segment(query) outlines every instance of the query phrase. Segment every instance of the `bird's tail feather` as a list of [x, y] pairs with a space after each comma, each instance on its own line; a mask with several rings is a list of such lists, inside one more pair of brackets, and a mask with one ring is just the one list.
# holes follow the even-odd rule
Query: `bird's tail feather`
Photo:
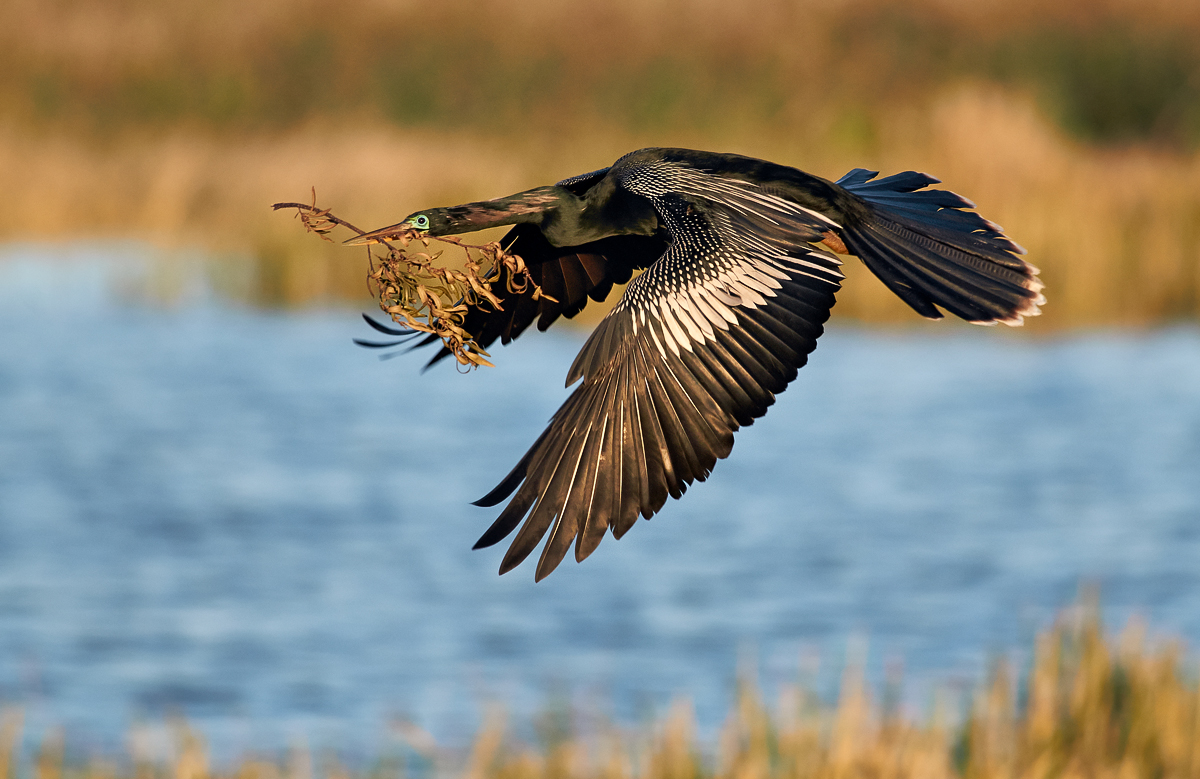
[[1022, 325], [1024, 317], [1037, 315], [1044, 300], [1038, 269], [1020, 258], [1026, 251], [1004, 235], [1000, 227], [969, 210], [974, 204], [950, 191], [923, 189], [940, 181], [923, 173], [907, 172], [876, 180], [874, 172], [856, 168], [836, 183], [868, 203], [868, 214], [855, 224], [846, 226], [840, 236], [848, 251], [861, 259], [888, 287], [917, 312], [929, 318], [942, 318], [938, 306], [972, 323]]

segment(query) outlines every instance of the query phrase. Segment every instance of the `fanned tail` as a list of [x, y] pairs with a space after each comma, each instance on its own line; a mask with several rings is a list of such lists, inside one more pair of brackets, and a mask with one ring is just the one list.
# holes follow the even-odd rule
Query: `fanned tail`
[[855, 224], [846, 225], [840, 236], [848, 251], [857, 256], [884, 284], [921, 315], [935, 319], [944, 316], [938, 307], [972, 323], [1022, 325], [1024, 317], [1039, 315], [1044, 298], [1038, 269], [1020, 258], [1026, 251], [1003, 234], [1002, 228], [970, 210], [974, 204], [950, 191], [923, 189], [940, 181], [926, 174], [909, 171], [875, 181], [876, 172], [856, 168], [836, 183], [869, 204], [868, 213]]

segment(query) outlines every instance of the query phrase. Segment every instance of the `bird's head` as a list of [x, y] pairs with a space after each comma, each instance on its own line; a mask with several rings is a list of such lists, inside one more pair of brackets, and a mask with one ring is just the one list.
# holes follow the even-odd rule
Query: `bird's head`
[[432, 235], [443, 235], [452, 234], [454, 227], [446, 213], [446, 209], [431, 209], [414, 213], [404, 219], [398, 226], [411, 228]]
[[402, 231], [408, 229], [416, 230], [427, 235], [437, 236], [454, 234], [456, 231], [445, 213], [446, 209], [431, 209], [411, 214], [402, 221], [391, 225], [361, 234], [344, 242], [351, 245], [360, 245], [373, 243], [393, 238]]

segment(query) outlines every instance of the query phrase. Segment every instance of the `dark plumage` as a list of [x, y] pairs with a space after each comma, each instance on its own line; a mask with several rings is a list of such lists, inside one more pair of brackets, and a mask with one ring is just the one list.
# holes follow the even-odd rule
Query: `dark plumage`
[[[608, 530], [619, 539], [641, 517], [649, 518], [732, 451], [734, 431], [763, 415], [814, 350], [841, 283], [839, 252], [855, 254], [898, 296], [924, 317], [942, 318], [941, 308], [973, 323], [1018, 325], [1044, 301], [1036, 269], [1018, 257], [1025, 251], [1002, 234], [1001, 228], [969, 210], [975, 205], [949, 191], [925, 189], [939, 180], [915, 171], [875, 180], [875, 173], [858, 168], [834, 183], [792, 168], [741, 156], [676, 149], [645, 149], [623, 156], [614, 166], [497, 200], [418, 212], [401, 223], [356, 240], [410, 225], [444, 236], [500, 225], [515, 225], [502, 242], [526, 261], [533, 279], [554, 300], [501, 291], [503, 311], [474, 307], [463, 325], [484, 348], [498, 339], [506, 345], [534, 322], [544, 331], [560, 316], [571, 317], [641, 271], [581, 349], [567, 376], [567, 385], [582, 381], [510, 474], [476, 505], [491, 507], [512, 498], [475, 547], [493, 546], [521, 526], [501, 564], [501, 574], [520, 564], [545, 537], [536, 579], [549, 575], [574, 543], [577, 561], [591, 554]], [[375, 328], [394, 336], [411, 333], [372, 322]], [[450, 355], [443, 347], [429, 364]]]

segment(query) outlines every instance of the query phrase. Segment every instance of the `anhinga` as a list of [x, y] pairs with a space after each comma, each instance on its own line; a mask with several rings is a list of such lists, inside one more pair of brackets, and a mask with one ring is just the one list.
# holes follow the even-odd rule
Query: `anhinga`
[[[939, 180], [913, 171], [875, 180], [875, 172], [855, 169], [834, 183], [789, 167], [742, 156], [652, 147], [628, 154], [609, 167], [496, 200], [419, 211], [398, 224], [354, 239], [359, 242], [408, 226], [438, 237], [513, 224], [502, 244], [526, 262], [534, 282], [550, 297], [534, 301], [532, 288], [518, 295], [497, 284], [503, 308], [472, 307], [462, 326], [481, 346], [512, 341], [535, 320], [542, 331], [560, 316], [571, 317], [642, 270], [588, 339], [568, 372], [567, 386], [583, 380], [511, 473], [476, 505], [489, 507], [513, 497], [474, 548], [496, 544], [524, 522], [500, 565], [503, 574], [522, 562], [549, 532], [535, 574], [539, 581], [553, 571], [573, 543], [580, 562], [595, 549], [609, 529], [618, 539], [642, 516], [648, 519], [731, 452], [734, 431], [763, 415], [814, 350], [843, 278], [836, 254], [854, 254], [909, 306], [928, 319], [942, 318], [940, 308], [972, 323], [1019, 325], [1044, 302], [1036, 268], [1018, 257], [1025, 252], [993, 223], [968, 210], [975, 205], [950, 191], [924, 189]], [[393, 336], [412, 334], [373, 322], [374, 327]], [[450, 355], [443, 347], [430, 364]]]

